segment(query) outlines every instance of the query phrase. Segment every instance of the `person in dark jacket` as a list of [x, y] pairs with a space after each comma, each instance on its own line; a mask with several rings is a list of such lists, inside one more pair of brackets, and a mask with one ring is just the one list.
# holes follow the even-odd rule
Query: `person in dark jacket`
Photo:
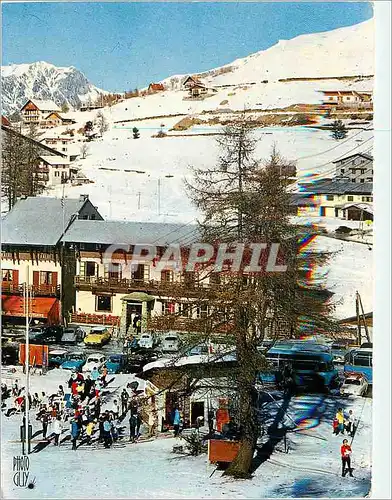
[[80, 426], [79, 422], [77, 418], [74, 418], [71, 423], [71, 430], [72, 446], [72, 450], [76, 450], [77, 449], [76, 442], [77, 444], [77, 440], [80, 434]]
[[132, 414], [129, 420], [130, 428], [130, 441], [135, 443], [137, 434], [136, 435], [137, 419], [137, 414]]
[[40, 420], [42, 425], [42, 429], [43, 439], [45, 440], [47, 437], [47, 430], [50, 418], [49, 419], [49, 414], [47, 411], [46, 406], [38, 413], [37, 418], [37, 420]]
[[128, 403], [129, 395], [126, 389], [124, 388], [121, 394], [121, 401], [122, 411], [122, 415], [124, 415], [127, 413], [128, 409]]
[[112, 434], [111, 436], [112, 424], [108, 416], [105, 416], [105, 417], [103, 421], [103, 429], [104, 447], [109, 449], [112, 443]]

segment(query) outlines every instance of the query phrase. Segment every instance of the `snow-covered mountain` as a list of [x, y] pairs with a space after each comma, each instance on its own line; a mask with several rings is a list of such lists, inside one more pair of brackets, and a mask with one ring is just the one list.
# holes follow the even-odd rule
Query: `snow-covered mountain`
[[49, 99], [54, 101], [59, 105], [67, 103], [72, 107], [78, 106], [82, 102], [96, 99], [100, 93], [104, 92], [90, 83], [83, 73], [73, 67], [57, 67], [44, 61], [40, 61], [29, 64], [18, 64], [1, 67], [2, 101], [3, 114], [10, 114], [20, 109], [29, 98], [44, 99]]
[[[301, 35], [289, 40], [281, 40], [273, 46], [267, 49], [236, 60], [229, 64], [198, 74], [206, 82], [213, 86], [247, 84], [266, 82], [276, 82], [281, 79], [298, 78], [302, 79], [353, 76], [361, 75], [365, 76], [374, 74], [374, 19], [356, 25], [325, 32]], [[169, 88], [174, 89], [181, 83], [183, 75], [176, 75], [163, 80]]]

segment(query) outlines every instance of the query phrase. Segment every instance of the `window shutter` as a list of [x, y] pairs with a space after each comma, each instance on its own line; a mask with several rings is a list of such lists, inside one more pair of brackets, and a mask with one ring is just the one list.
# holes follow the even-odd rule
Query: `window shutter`
[[51, 283], [53, 287], [57, 287], [58, 281], [58, 274], [57, 272], [53, 272], [52, 275], [52, 281]]
[[19, 271], [17, 270], [12, 270], [12, 281], [14, 285], [18, 285], [19, 283]]
[[39, 275], [39, 271], [33, 271], [33, 285], [35, 286], [39, 286], [40, 282]]
[[142, 266], [144, 267], [144, 280], [148, 281], [150, 278], [150, 267], [151, 266], [147, 265]]
[[84, 261], [83, 261], [81, 262], [80, 263], [79, 270], [79, 274], [80, 276], [85, 277], [86, 275], [86, 266]]

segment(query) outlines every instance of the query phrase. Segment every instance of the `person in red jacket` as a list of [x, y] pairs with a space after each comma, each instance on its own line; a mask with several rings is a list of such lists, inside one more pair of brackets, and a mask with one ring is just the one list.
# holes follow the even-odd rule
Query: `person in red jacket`
[[[341, 447], [342, 469], [342, 476], [345, 477], [348, 470], [350, 478], [351, 477], [353, 477], [352, 473], [351, 464], [351, 455], [352, 451], [351, 447], [348, 443], [348, 439], [344, 439]], [[346, 464], [347, 466], [347, 471], [346, 468]]]

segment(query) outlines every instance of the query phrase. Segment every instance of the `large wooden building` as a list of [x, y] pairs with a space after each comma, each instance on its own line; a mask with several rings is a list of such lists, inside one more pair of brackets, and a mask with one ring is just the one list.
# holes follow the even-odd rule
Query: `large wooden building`
[[28, 282], [31, 286], [32, 296], [30, 316], [36, 320], [55, 324], [61, 322], [63, 312], [71, 309], [74, 305], [73, 281], [75, 272], [75, 254], [64, 248], [61, 242], [62, 237], [76, 219], [102, 219], [96, 207], [94, 207], [86, 195], [81, 195], [79, 199], [62, 199], [39, 197], [30, 197], [20, 200], [4, 218], [2, 222], [2, 307], [3, 323], [17, 324], [23, 322], [25, 317], [23, 294], [23, 284]]

